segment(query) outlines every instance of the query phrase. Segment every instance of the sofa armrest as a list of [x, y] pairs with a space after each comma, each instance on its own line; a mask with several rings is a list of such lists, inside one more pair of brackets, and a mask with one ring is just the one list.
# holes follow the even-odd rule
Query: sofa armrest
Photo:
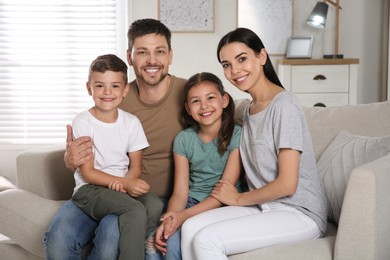
[[74, 178], [72, 172], [66, 168], [63, 157], [65, 149], [64, 145], [52, 145], [36, 149], [26, 150], [19, 154], [16, 159], [18, 183], [18, 188], [32, 192], [44, 198], [56, 200], [65, 200], [70, 198], [73, 192], [74, 185]]
[[27, 191], [18, 189], [12, 189], [0, 192], [0, 233], [10, 238], [11, 239], [23, 248], [37, 256], [44, 257], [44, 250], [43, 237], [52, 219], [63, 204], [63, 201], [55, 201], [42, 198], [37, 195]]
[[389, 218], [390, 214], [390, 203], [387, 202], [390, 197], [390, 154], [366, 164], [353, 170], [346, 190], [342, 209], [339, 224], [335, 247], [335, 259], [345, 260], [352, 259], [387, 259], [390, 254], [390, 222]]

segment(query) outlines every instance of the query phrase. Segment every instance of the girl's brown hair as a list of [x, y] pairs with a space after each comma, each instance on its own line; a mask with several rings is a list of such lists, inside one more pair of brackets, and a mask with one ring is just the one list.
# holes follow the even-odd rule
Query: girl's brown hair
[[194, 127], [196, 131], [199, 131], [199, 123], [195, 121], [191, 115], [189, 115], [185, 107], [185, 105], [187, 102], [189, 92], [192, 87], [203, 82], [209, 82], [216, 86], [217, 90], [222, 96], [228, 94], [229, 100], [227, 107], [223, 109], [222, 118], [221, 117], [222, 122], [221, 127], [218, 134], [218, 151], [222, 156], [230, 143], [233, 134], [234, 128], [234, 113], [235, 109], [234, 102], [232, 98], [224, 89], [224, 87], [220, 79], [215, 75], [211, 73], [206, 72], [202, 72], [194, 75], [189, 78], [184, 87], [184, 103], [182, 107], [180, 118], [184, 125]]

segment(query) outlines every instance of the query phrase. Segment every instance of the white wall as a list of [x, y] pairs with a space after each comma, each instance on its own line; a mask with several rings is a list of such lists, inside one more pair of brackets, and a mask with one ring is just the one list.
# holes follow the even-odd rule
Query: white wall
[[34, 145], [0, 145], [0, 176], [3, 176], [13, 183], [16, 184], [16, 156], [21, 152], [24, 150], [29, 149], [35, 148], [38, 146]]
[[[339, 43], [340, 51], [347, 58], [360, 58], [358, 85], [358, 103], [364, 103], [374, 102], [380, 100], [382, 72], [381, 64], [382, 54], [382, 25], [383, 17], [382, 12], [384, 0], [339, 0], [342, 7], [340, 14], [340, 38]], [[188, 77], [195, 73], [202, 71], [209, 71], [214, 73], [222, 79], [227, 89], [235, 98], [248, 97], [247, 95], [237, 90], [226, 81], [216, 58], [216, 48], [220, 38], [229, 31], [237, 27], [237, 0], [214, 0], [215, 4], [215, 33], [173, 33], [172, 41], [174, 54], [174, 61], [169, 72], [182, 77]], [[306, 25], [305, 21], [318, 0], [293, 0], [294, 5], [293, 22], [293, 32], [294, 36], [307, 35], [313, 35], [315, 39], [313, 51], [313, 58], [321, 58], [323, 54], [334, 53], [334, 33], [335, 27], [333, 6], [329, 7], [327, 27], [323, 30], [314, 29]], [[158, 19], [158, 0], [129, 0], [130, 20], [149, 17]], [[271, 57], [274, 64], [280, 57]]]

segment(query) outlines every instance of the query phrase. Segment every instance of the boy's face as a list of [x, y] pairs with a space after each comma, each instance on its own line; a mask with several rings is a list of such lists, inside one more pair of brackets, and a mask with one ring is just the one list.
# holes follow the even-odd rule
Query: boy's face
[[89, 82], [86, 83], [88, 92], [93, 98], [95, 105], [95, 107], [101, 111], [110, 111], [116, 109], [123, 99], [128, 93], [130, 87], [124, 81], [123, 73], [120, 72], [107, 71], [103, 73], [93, 71]]
[[167, 40], [164, 36], [152, 33], [136, 38], [134, 42], [133, 48], [127, 52], [128, 58], [128, 63], [134, 67], [134, 71], [137, 79], [150, 86], [156, 86], [165, 78], [168, 73], [169, 66], [172, 62], [172, 50], [168, 46]]

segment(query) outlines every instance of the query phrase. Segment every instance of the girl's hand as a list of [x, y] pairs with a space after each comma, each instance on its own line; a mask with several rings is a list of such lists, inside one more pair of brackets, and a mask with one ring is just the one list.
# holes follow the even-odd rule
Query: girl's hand
[[120, 192], [126, 193], [126, 190], [124, 188], [122, 183], [118, 181], [113, 181], [115, 182], [111, 182], [108, 187], [109, 189]]
[[162, 222], [156, 232], [155, 242], [156, 246], [164, 256], [166, 252], [166, 242], [170, 236], [176, 232], [178, 228], [180, 228], [182, 224], [185, 220], [185, 218], [181, 212], [178, 212], [170, 211], [166, 213], [165, 213], [160, 220]]
[[162, 223], [167, 222], [167, 224], [164, 230], [164, 238], [167, 239], [179, 228], [180, 228], [185, 219], [182, 218], [182, 213], [180, 212], [169, 211], [162, 216], [160, 220]]
[[232, 206], [233, 205], [238, 205], [238, 201], [240, 194], [237, 190], [235, 186], [228, 181], [224, 180], [220, 180], [215, 186], [212, 192], [211, 191], [211, 196], [216, 199], [222, 203], [226, 205]]
[[168, 218], [164, 220], [157, 229], [156, 231], [155, 238], [155, 245], [158, 250], [163, 254], [161, 255], [165, 255], [167, 251], [167, 247], [166, 249], [167, 244], [166, 242], [169, 236], [165, 235], [165, 230], [171, 230], [172, 220], [171, 218]]

